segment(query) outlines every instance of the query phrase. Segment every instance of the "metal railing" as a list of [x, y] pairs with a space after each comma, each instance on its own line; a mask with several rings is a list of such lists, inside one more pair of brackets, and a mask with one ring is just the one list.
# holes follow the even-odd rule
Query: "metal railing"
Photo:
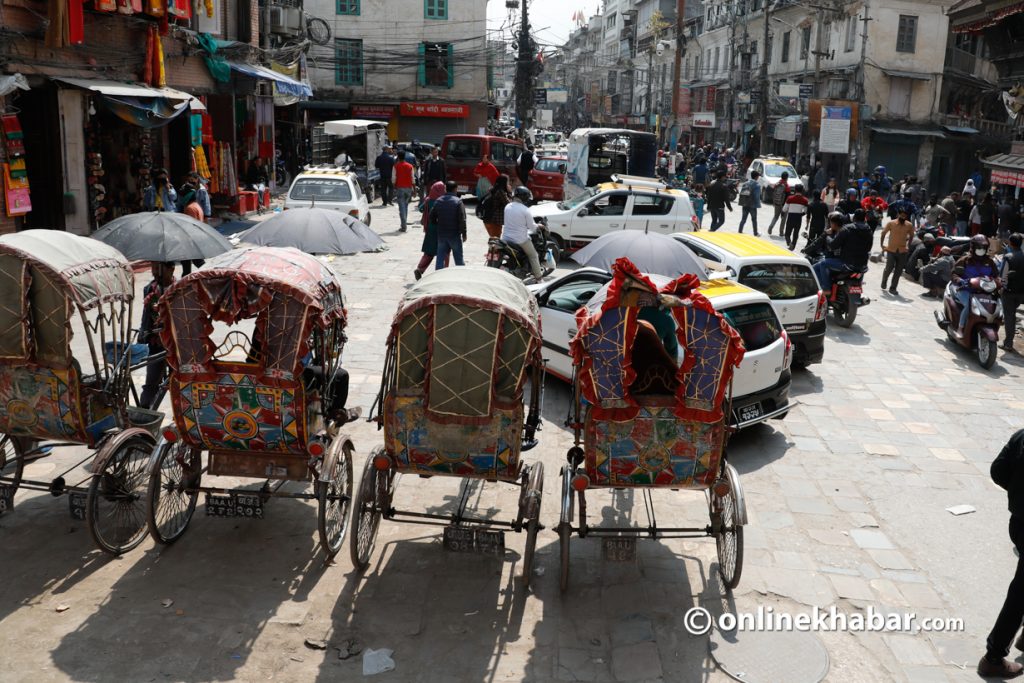
[[936, 118], [939, 125], [971, 128], [975, 129], [982, 133], [995, 137], [1011, 137], [1013, 132], [1013, 125], [1007, 122], [995, 121], [974, 117], [957, 116], [948, 114], [937, 114]]

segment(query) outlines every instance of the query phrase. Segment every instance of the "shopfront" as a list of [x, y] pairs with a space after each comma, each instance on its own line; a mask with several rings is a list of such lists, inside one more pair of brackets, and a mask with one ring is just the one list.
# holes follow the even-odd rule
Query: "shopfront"
[[[461, 133], [477, 133], [478, 129], [472, 125], [472, 108], [471, 104], [454, 103], [407, 102], [402, 102], [399, 106], [400, 119], [398, 129], [397, 140], [417, 140], [436, 144], [440, 144], [446, 135]], [[486, 104], [481, 104], [478, 119], [480, 119], [479, 126], [486, 126]]]

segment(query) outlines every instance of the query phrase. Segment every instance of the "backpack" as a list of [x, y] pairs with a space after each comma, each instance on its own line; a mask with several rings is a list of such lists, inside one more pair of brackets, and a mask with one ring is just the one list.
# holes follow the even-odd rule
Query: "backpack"
[[753, 200], [753, 189], [751, 185], [752, 181], [748, 181], [741, 186], [738, 195], [738, 204], [741, 206], [746, 207], [751, 205]]
[[788, 193], [786, 186], [782, 182], [778, 182], [774, 188], [773, 193], [773, 205], [781, 206], [784, 203]]

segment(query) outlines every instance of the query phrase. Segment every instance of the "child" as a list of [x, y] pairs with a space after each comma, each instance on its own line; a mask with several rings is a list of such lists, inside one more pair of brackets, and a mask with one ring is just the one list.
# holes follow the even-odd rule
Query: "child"
[[693, 187], [690, 193], [690, 198], [693, 209], [697, 219], [698, 229], [702, 229], [702, 223], [704, 212], [705, 201], [704, 194], [704, 185], [701, 183], [696, 183]]

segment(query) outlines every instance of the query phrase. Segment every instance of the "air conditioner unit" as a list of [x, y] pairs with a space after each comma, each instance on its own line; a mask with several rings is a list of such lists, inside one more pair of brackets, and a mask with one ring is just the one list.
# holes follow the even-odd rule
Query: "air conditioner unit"
[[301, 9], [296, 7], [286, 7], [284, 10], [285, 17], [283, 22], [286, 28], [288, 33], [300, 33], [303, 28], [303, 13]]
[[285, 22], [286, 20], [286, 8], [278, 6], [272, 6], [269, 8], [270, 20], [270, 31], [273, 33], [288, 33]]

